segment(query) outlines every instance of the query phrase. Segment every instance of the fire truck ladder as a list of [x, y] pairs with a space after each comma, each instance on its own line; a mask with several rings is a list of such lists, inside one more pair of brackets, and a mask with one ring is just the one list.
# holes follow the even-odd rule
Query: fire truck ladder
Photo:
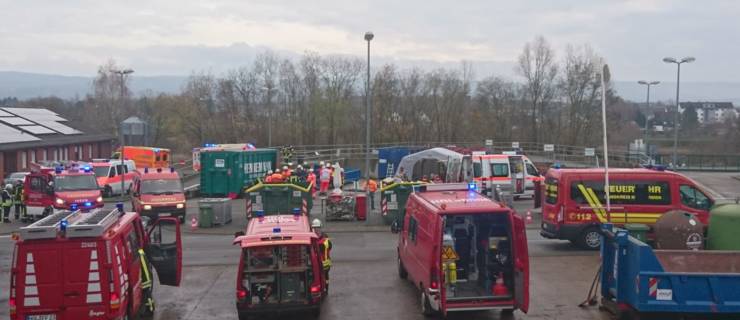
[[117, 222], [122, 212], [115, 208], [109, 212], [97, 209], [87, 213], [86, 213], [79, 219], [70, 224], [66, 229], [66, 235], [68, 238], [87, 237], [94, 237], [102, 235], [109, 227]]
[[80, 215], [80, 210], [74, 212], [70, 211], [59, 211], [48, 216], [28, 226], [20, 228], [20, 234], [22, 239], [27, 240], [56, 238], [58, 232], [60, 228], [61, 221], [66, 220], [68, 221], [73, 220]]

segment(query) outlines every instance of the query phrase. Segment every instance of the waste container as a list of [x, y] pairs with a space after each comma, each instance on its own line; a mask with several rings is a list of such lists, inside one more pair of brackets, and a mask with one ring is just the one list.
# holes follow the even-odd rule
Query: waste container
[[647, 234], [650, 229], [649, 225], [644, 224], [634, 223], [629, 223], [624, 225], [624, 228], [629, 231], [629, 235], [633, 237], [642, 242], [647, 243]]
[[703, 236], [704, 228], [702, 223], [691, 213], [678, 210], [673, 210], [665, 213], [658, 219], [654, 226], [656, 241], [655, 246], [657, 249], [672, 250], [700, 250], [704, 248], [704, 240]]
[[206, 201], [200, 200], [199, 202], [198, 225], [201, 228], [213, 228], [213, 207], [212, 203]]
[[710, 218], [708, 228], [708, 249], [713, 250], [740, 250], [740, 243], [737, 234], [740, 229], [740, 205], [736, 204], [724, 204], [714, 207], [710, 212]]
[[366, 205], [367, 195], [364, 193], [356, 193], [355, 198], [355, 207], [356, 219], [362, 221], [366, 220], [367, 216]]
[[385, 225], [391, 225], [394, 221], [398, 221], [400, 227], [403, 223], [403, 219], [405, 214], [405, 206], [409, 196], [413, 190], [414, 186], [420, 183], [397, 183], [381, 189], [382, 194], [381, 203], [381, 211]]
[[[223, 225], [232, 222], [231, 205], [231, 198], [204, 198], [199, 201], [200, 212], [199, 217], [201, 221], [200, 226], [208, 228], [214, 225]], [[200, 218], [200, 215], [203, 215], [207, 221], [207, 226], [203, 226], [203, 218]]]

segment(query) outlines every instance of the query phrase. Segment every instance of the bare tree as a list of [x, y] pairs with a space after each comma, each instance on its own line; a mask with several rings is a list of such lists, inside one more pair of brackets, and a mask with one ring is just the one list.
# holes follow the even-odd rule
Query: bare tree
[[554, 51], [544, 37], [538, 35], [533, 42], [526, 43], [518, 59], [518, 66], [516, 70], [521, 76], [525, 78], [524, 92], [526, 93], [525, 98], [530, 106], [529, 116], [530, 120], [530, 127], [526, 130], [531, 130], [534, 141], [538, 142], [542, 140], [540, 132], [540, 128], [544, 118], [542, 115], [545, 107], [549, 104], [555, 95], [555, 80], [558, 70]]
[[566, 49], [566, 53], [563, 64], [563, 73], [558, 82], [565, 104], [564, 117], [561, 117], [565, 125], [561, 126], [557, 132], [561, 132], [564, 137], [563, 142], [572, 145], [588, 144], [592, 135], [586, 133], [598, 127], [593, 125], [599, 123], [600, 109], [599, 103], [601, 94], [600, 69], [603, 64], [603, 59], [593, 52], [591, 47], [587, 45], [576, 47], [569, 45]]

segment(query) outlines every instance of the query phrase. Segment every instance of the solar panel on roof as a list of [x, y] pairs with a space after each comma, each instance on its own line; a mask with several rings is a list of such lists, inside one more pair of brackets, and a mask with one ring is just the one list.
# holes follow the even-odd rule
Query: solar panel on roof
[[4, 111], [8, 112], [35, 122], [42, 121], [68, 121], [55, 113], [49, 110], [40, 108], [3, 108]]
[[38, 123], [43, 126], [66, 135], [77, 134], [79, 134], [83, 132], [81, 132], [75, 129], [60, 123], [53, 121], [35, 121]]
[[18, 128], [33, 134], [56, 134], [57, 132], [45, 127], [38, 125], [32, 125], [28, 126], [18, 126]]
[[15, 116], [11, 114], [4, 111], [0, 110], [0, 117], [10, 117]]
[[11, 125], [32, 125], [36, 124], [25, 119], [18, 117], [2, 117], [4, 118], [0, 118], [0, 121], [4, 122]]
[[21, 131], [6, 125], [0, 124], [0, 143], [26, 142], [27, 141], [36, 141], [40, 140], [40, 139], [30, 134]]

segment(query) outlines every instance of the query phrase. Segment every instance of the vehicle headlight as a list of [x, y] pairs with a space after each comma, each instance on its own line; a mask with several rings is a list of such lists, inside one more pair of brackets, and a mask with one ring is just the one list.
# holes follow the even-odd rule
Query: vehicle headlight
[[59, 198], [57, 198], [56, 201], [55, 201], [57, 205], [62, 205], [66, 202], [63, 199]]
[[151, 210], [152, 208], [152, 206], [150, 205], [144, 205], [143, 208], [145, 210]]
[[96, 201], [99, 202], [103, 202], [103, 198], [104, 197], [100, 196], [98, 197], [97, 197]]
[[185, 207], [185, 203], [179, 203], [176, 205], [177, 209], [183, 209]]

